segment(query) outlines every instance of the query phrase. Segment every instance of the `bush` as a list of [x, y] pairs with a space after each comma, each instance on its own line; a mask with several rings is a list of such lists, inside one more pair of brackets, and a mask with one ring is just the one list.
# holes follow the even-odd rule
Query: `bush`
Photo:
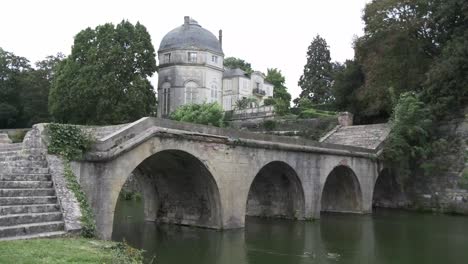
[[14, 133], [9, 134], [9, 138], [11, 139], [13, 143], [19, 143], [23, 142], [25, 136], [27, 132], [26, 130], [20, 130], [16, 131], [12, 132]]
[[318, 118], [335, 117], [337, 113], [333, 112], [325, 111], [321, 110], [317, 110], [312, 108], [311, 109], [307, 109], [300, 112], [298, 116], [298, 118], [305, 119], [314, 118]]
[[263, 120], [262, 126], [265, 130], [270, 131], [274, 130], [276, 127], [277, 123], [273, 120], [265, 120], [264, 122]]
[[48, 152], [52, 154], [56, 154], [61, 156], [69, 160], [80, 159], [85, 152], [92, 146], [93, 140], [91, 136], [83, 131], [77, 126], [64, 124], [50, 123], [52, 124], [47, 125], [47, 130], [50, 140], [48, 148]]
[[224, 113], [222, 107], [217, 103], [206, 103], [202, 104], [195, 104], [183, 105], [178, 108], [170, 115], [170, 119], [178, 121], [200, 124], [207, 125], [211, 125], [219, 127], [223, 127], [224, 117]]
[[124, 240], [125, 241], [116, 243], [116, 245], [112, 247], [112, 263], [115, 264], [139, 264], [143, 263], [144, 258], [143, 255], [143, 250], [136, 249], [132, 247]]

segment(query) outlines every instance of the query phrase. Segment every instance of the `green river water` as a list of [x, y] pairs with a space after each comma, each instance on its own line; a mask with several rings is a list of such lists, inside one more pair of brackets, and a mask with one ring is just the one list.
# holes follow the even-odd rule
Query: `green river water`
[[172, 225], [157, 224], [143, 221], [143, 213], [142, 202], [134, 201], [118, 201], [114, 223], [113, 239], [119, 241], [124, 239], [131, 245], [145, 250], [148, 260], [154, 256], [157, 264], [286, 264], [325, 263], [388, 264], [431, 264], [463, 264], [468, 263], [468, 217], [426, 214], [392, 210], [377, 210], [371, 215], [355, 215], [323, 214], [320, 220], [311, 222], [247, 218], [245, 229], [221, 231]]

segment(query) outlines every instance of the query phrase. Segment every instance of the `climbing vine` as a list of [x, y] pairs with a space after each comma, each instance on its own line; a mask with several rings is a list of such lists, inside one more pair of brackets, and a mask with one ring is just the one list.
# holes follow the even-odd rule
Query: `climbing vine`
[[71, 169], [69, 161], [65, 160], [64, 167], [64, 176], [67, 182], [67, 186], [74, 194], [79, 203], [82, 215], [80, 220], [82, 225], [81, 233], [82, 237], [91, 238], [95, 237], [96, 233], [96, 227], [93, 214], [85, 194], [82, 190], [80, 184], [79, 184], [75, 175]]
[[48, 152], [52, 154], [56, 154], [61, 156], [68, 160], [76, 160], [81, 158], [83, 154], [88, 151], [94, 140], [90, 134], [84, 132], [79, 126], [73, 125], [52, 123], [47, 126], [47, 130], [49, 137], [50, 141], [48, 147]]
[[83, 237], [90, 238], [95, 237], [96, 233], [96, 227], [93, 214], [85, 194], [82, 189], [77, 179], [70, 166], [70, 161], [80, 159], [83, 155], [90, 147], [93, 142], [93, 138], [79, 127], [74, 125], [60, 124], [52, 123], [47, 126], [47, 132], [49, 137], [48, 152], [52, 154], [56, 154], [62, 157], [64, 161], [64, 177], [66, 180], [68, 189], [73, 192], [80, 206], [82, 216], [80, 220], [82, 225], [81, 234]]

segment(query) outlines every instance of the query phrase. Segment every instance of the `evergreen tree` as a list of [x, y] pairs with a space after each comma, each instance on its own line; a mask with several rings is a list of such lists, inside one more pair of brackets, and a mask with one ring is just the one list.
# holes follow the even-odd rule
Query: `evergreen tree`
[[332, 81], [332, 66], [329, 48], [325, 39], [317, 35], [312, 42], [307, 51], [307, 62], [304, 68], [303, 74], [300, 78], [298, 84], [303, 89], [298, 99], [293, 100], [297, 105], [300, 101], [300, 99], [308, 99], [315, 104], [329, 103], [332, 99], [331, 89]]
[[127, 21], [123, 21], [115, 26], [110, 23], [99, 26], [94, 29], [88, 28], [80, 32], [76, 35], [72, 49], [71, 55], [59, 64], [49, 95], [49, 110], [55, 121], [60, 122], [82, 124], [113, 124], [133, 121], [141, 117], [154, 114], [156, 102], [154, 90], [148, 79], [156, 70], [155, 52], [149, 35], [145, 27], [139, 23], [133, 25]]

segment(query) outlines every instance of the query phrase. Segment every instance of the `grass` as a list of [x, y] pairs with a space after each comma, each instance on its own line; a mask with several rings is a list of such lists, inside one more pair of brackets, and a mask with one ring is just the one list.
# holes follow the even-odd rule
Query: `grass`
[[42, 239], [22, 240], [8, 241], [0, 242], [0, 263], [32, 264], [46, 263], [50, 264], [59, 263], [113, 263], [113, 249], [117, 243], [107, 241], [103, 241], [80, 238], [57, 238], [53, 239]]

